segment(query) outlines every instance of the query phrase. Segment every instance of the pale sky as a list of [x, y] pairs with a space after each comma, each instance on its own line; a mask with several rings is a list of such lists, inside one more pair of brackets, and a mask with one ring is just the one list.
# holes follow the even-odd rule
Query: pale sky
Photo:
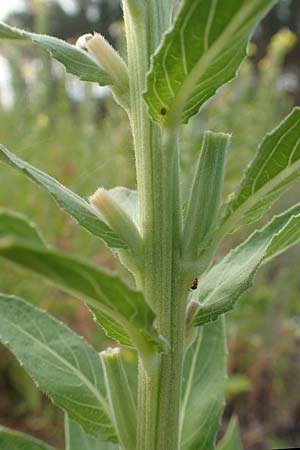
[[6, 15], [8, 13], [13, 10], [21, 10], [24, 5], [23, 0], [0, 0], [0, 19], [3, 19]]
[[[4, 57], [0, 55], [0, 101], [3, 106], [9, 107], [13, 104], [14, 96], [13, 91], [11, 86], [9, 65]], [[12, 11], [21, 11], [24, 7], [24, 0], [0, 0], [0, 21], [4, 19], [6, 15]], [[81, 94], [80, 93], [83, 85], [71, 77], [70, 78], [67, 83], [67, 88], [71, 97], [78, 101], [81, 99], [80, 95], [83, 95], [83, 90]], [[62, 7], [71, 14], [76, 10], [76, 2], [73, 0], [58, 0]], [[95, 86], [95, 95], [101, 97], [107, 94], [107, 89], [99, 86]], [[46, 2], [51, 0], [41, 0]]]
[[[16, 10], [14, 11], [19, 11], [23, 9], [24, 7], [24, 1], [22, 0], [0, 0], [0, 20], [1, 20], [10, 12]], [[75, 2], [72, 0], [59, 0], [60, 3], [63, 8], [68, 12], [72, 13], [72, 12], [76, 6]], [[46, 1], [48, 0], [44, 0], [42, 1]]]

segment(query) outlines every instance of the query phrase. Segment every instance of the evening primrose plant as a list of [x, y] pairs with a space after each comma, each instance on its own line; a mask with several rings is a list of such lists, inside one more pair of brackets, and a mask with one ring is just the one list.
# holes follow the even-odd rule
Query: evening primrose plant
[[[295, 108], [286, 119], [265, 137], [235, 192], [224, 203], [222, 199], [226, 155], [230, 145], [230, 135], [204, 130], [188, 198], [181, 198], [179, 130], [228, 82], [234, 78], [246, 54], [249, 38], [256, 24], [277, 1], [273, 0], [122, 0], [127, 44], [126, 61], [98, 34], [82, 36], [76, 47], [53, 37], [28, 32], [0, 24], [0, 38], [32, 41], [47, 50], [73, 74], [82, 80], [110, 86], [115, 100], [126, 111], [132, 132], [136, 167], [137, 191], [120, 187], [108, 190], [95, 185], [95, 193], [88, 199], [82, 198], [45, 173], [19, 158], [1, 145], [0, 159], [44, 188], [77, 223], [96, 238], [102, 239], [134, 277], [135, 288], [130, 287], [113, 273], [47, 245], [35, 225], [17, 213], [1, 209], [0, 214], [0, 256], [41, 276], [58, 287], [82, 300], [116, 346], [99, 354], [80, 337], [48, 314], [20, 298], [5, 294], [0, 295], [0, 339], [12, 351], [40, 388], [59, 407], [65, 411], [66, 450], [221, 450], [241, 448], [236, 422], [232, 421], [224, 440], [216, 446], [216, 437], [222, 417], [226, 376], [226, 344], [224, 315], [233, 309], [240, 296], [251, 287], [258, 268], [300, 240], [300, 203], [275, 217], [219, 261], [215, 261], [218, 249], [228, 234], [261, 218], [298, 177], [300, 170], [300, 108]], [[0, 447], [8, 449], [50, 450], [49, 446], [24, 435], [2, 428], [0, 432]], [[124, 346], [136, 351], [138, 358], [138, 376], [135, 384], [127, 376], [120, 349]]]

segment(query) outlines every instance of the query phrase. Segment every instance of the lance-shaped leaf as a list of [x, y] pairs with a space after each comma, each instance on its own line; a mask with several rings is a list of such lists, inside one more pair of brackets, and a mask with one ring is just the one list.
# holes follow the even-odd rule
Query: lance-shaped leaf
[[[121, 333], [124, 328], [126, 333], [123, 339], [127, 340], [141, 350], [147, 351], [154, 346], [158, 346], [162, 344], [153, 326], [154, 314], [148, 305], [144, 302], [142, 294], [131, 289], [115, 276], [101, 270], [80, 260], [57, 251], [51, 249], [28, 245], [24, 242], [8, 239], [0, 241], [0, 256], [9, 260], [46, 278], [47, 280], [84, 301], [96, 311], [100, 312], [97, 316], [101, 321], [101, 312], [112, 320], [109, 326], [113, 327], [116, 321], [119, 325], [119, 329], [115, 331]], [[107, 322], [102, 323], [104, 327]]]
[[4, 23], [0, 22], [0, 39], [9, 39], [30, 41], [40, 46], [45, 49], [56, 59], [63, 64], [68, 72], [79, 77], [83, 81], [95, 82], [103, 85], [101, 86], [114, 84], [112, 80], [107, 73], [103, 71], [97, 62], [86, 52], [81, 49], [55, 37], [28, 32], [8, 25]]
[[197, 113], [200, 107], [216, 93], [218, 89], [235, 77], [238, 68], [246, 55], [247, 44], [253, 28], [275, 2], [275, 0], [184, 0], [171, 30], [166, 34], [162, 44], [154, 56], [150, 73], [148, 79], [148, 88], [145, 96], [152, 118], [159, 123], [167, 122], [169, 114], [179, 120], [178, 114], [182, 113], [181, 119], [185, 124], [191, 116]]
[[184, 369], [184, 375], [183, 398], [181, 414], [181, 450], [211, 450], [215, 449], [215, 438], [220, 426], [222, 416], [225, 403], [226, 367], [226, 361], [227, 357], [224, 321], [220, 319], [217, 322], [207, 325], [200, 331], [199, 336], [187, 354]]
[[250, 223], [259, 219], [272, 205], [279, 197], [300, 175], [300, 108], [295, 108], [289, 116], [272, 132], [266, 136], [258, 150], [257, 154], [249, 166], [242, 182], [236, 193], [228, 203], [223, 221], [223, 233], [228, 232], [242, 224]]
[[[38, 241], [34, 242], [24, 240], [23, 233], [19, 236], [12, 236], [7, 229], [7, 236], [2, 235], [0, 241], [0, 255], [24, 268], [29, 269], [42, 276], [62, 289], [85, 301], [95, 311], [99, 311], [99, 318], [102, 312], [109, 320], [109, 328], [114, 330], [114, 324], [118, 323], [117, 334], [125, 330], [124, 340], [129, 342], [143, 352], [148, 352], [156, 346], [161, 346], [161, 341], [153, 325], [155, 316], [152, 310], [145, 302], [143, 296], [140, 292], [131, 289], [116, 276], [88, 263], [66, 254], [47, 247]], [[108, 324], [107, 319], [103, 326]]]
[[112, 248], [127, 248], [127, 244], [122, 241], [107, 225], [96, 210], [85, 200], [61, 184], [55, 179], [19, 158], [10, 152], [0, 144], [0, 160], [21, 172], [41, 186], [53, 196], [59, 206], [74, 218], [76, 222], [92, 234], [102, 239]]
[[199, 326], [211, 321], [216, 320], [220, 314], [224, 314], [232, 309], [239, 297], [247, 291], [252, 286], [254, 277], [260, 265], [290, 247], [300, 242], [300, 203], [279, 216], [275, 217], [269, 224], [262, 229], [254, 233], [243, 243], [238, 247], [229, 253], [221, 262], [216, 265], [200, 280], [199, 289], [195, 295], [194, 299], [200, 303], [199, 308], [193, 319], [194, 326]]
[[227, 430], [225, 435], [218, 445], [216, 450], [243, 450], [243, 448], [241, 440], [239, 433], [238, 423], [236, 418], [234, 417], [230, 422]]
[[204, 135], [200, 154], [195, 172], [193, 183], [191, 188], [185, 221], [183, 243], [184, 248], [183, 252], [186, 259], [196, 259], [201, 251], [208, 245], [210, 237], [215, 229], [220, 207], [224, 180], [224, 173], [227, 150], [230, 140], [230, 136], [222, 133], [214, 133], [207, 131]]
[[38, 309], [21, 299], [16, 297], [0, 294], [0, 339], [16, 356], [19, 361], [43, 392], [47, 394], [57, 406], [65, 410], [71, 418], [83, 426], [85, 430], [94, 435], [100, 440], [116, 442], [116, 438], [106, 400], [105, 388], [103, 382], [103, 373], [97, 352], [87, 344], [84, 340], [58, 321], [45, 312]]
[[118, 450], [117, 446], [111, 443], [105, 442], [100, 442], [89, 434], [87, 434], [79, 424], [73, 421], [65, 414], [65, 432], [66, 450]]
[[43, 442], [32, 437], [0, 426], [0, 448], [4, 450], [56, 450], [52, 447]]
[[[26, 217], [10, 210], [0, 209], [0, 242], [2, 238], [8, 239], [12, 238], [14, 239], [32, 243], [31, 244], [45, 247], [45, 245], [40, 234], [34, 224], [29, 222]], [[95, 319], [102, 327], [107, 335], [121, 344], [130, 347], [134, 348], [134, 344], [123, 327], [117, 322], [99, 310], [91, 307], [91, 311]], [[118, 188], [117, 188], [113, 195], [117, 194], [119, 197]]]

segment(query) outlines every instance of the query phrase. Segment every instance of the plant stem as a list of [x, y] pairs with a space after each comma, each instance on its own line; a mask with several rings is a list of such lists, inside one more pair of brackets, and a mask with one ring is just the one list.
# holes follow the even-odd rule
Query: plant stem
[[146, 300], [154, 309], [157, 315], [157, 327], [161, 335], [168, 341], [170, 346], [168, 352], [157, 356], [153, 364], [153, 370], [146, 370], [140, 362], [139, 367], [139, 392], [137, 450], [175, 450], [179, 448], [178, 436], [184, 337], [184, 317], [187, 288], [181, 274], [181, 205], [179, 183], [179, 161], [177, 143], [177, 134], [171, 130], [162, 130], [149, 119], [145, 102], [142, 97], [146, 87], [146, 76], [150, 62], [150, 55], [166, 26], [168, 20], [163, 20], [163, 16], [166, 12], [166, 2], [163, 7], [160, 0], [149, 1], [140, 16], [136, 8], [133, 15], [129, 5], [136, 0], [126, 0], [123, 4], [128, 47], [128, 62], [130, 83], [131, 109], [130, 117], [135, 149], [138, 188], [141, 219], [141, 230], [144, 248], [143, 287]]

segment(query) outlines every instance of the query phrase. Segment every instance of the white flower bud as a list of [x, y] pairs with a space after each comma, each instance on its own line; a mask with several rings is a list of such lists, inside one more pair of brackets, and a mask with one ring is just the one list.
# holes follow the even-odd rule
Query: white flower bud
[[94, 36], [91, 34], [86, 34], [81, 36], [77, 39], [76, 46], [77, 47], [83, 50], [87, 50], [87, 41], [91, 39]]
[[128, 91], [129, 82], [128, 75], [128, 70], [126, 65], [123, 60], [117, 52], [102, 35], [95, 33], [93, 34], [86, 34], [80, 37], [77, 41], [76, 46], [87, 51], [95, 58], [102, 68], [110, 77], [116, 86], [123, 92]]
[[131, 218], [122, 207], [122, 206], [117, 203], [107, 190], [100, 188], [90, 197], [90, 202], [102, 215], [108, 224], [124, 241], [135, 256], [140, 255], [141, 251], [141, 239], [139, 231]]

